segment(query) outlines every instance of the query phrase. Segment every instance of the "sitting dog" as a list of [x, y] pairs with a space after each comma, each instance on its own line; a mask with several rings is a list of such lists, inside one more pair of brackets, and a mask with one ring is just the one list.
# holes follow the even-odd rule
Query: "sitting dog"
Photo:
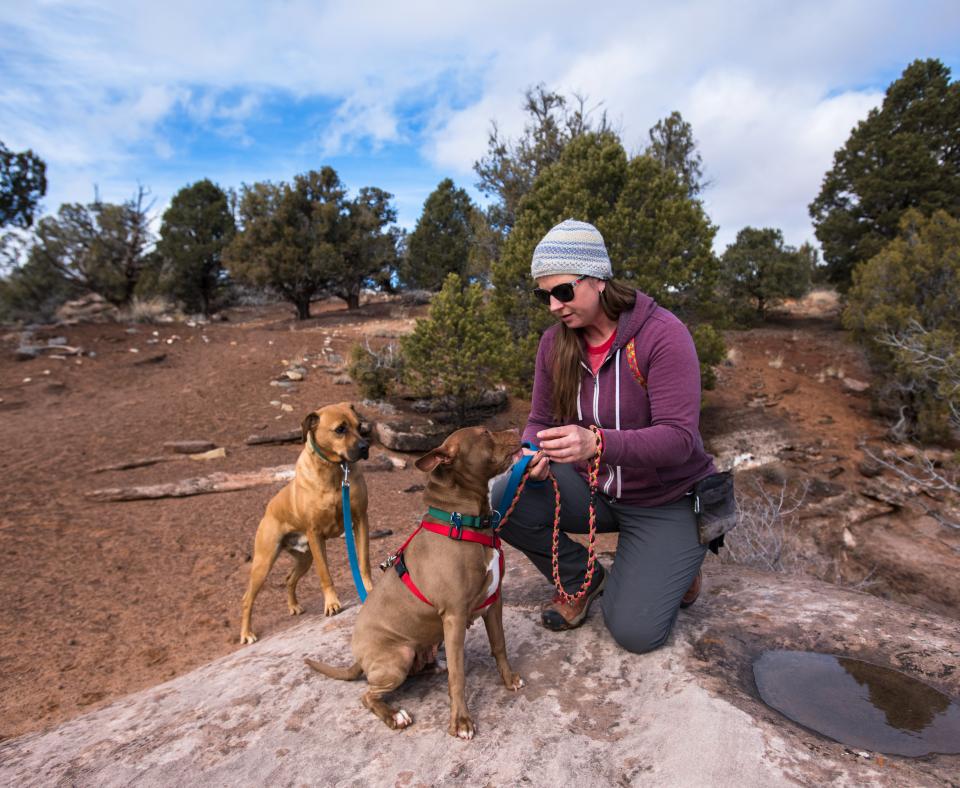
[[400, 686], [407, 676], [427, 663], [441, 641], [445, 644], [451, 705], [449, 734], [471, 740], [476, 732], [465, 701], [464, 646], [466, 629], [476, 617], [482, 616], [500, 675], [507, 689], [518, 690], [524, 683], [508, 664], [502, 620], [502, 599], [499, 593], [501, 555], [496, 548], [468, 540], [468, 536], [491, 540], [496, 517], [489, 517], [488, 480], [508, 469], [521, 450], [516, 431], [492, 432], [481, 427], [458, 429], [439, 446], [416, 461], [416, 467], [430, 474], [423, 498], [430, 511], [424, 524], [452, 528], [444, 513], [461, 513], [464, 526], [458, 539], [456, 528], [449, 535], [419, 529], [404, 547], [399, 560], [376, 585], [359, 612], [350, 647], [356, 662], [349, 668], [337, 668], [307, 659], [307, 665], [332, 678], [355, 680], [365, 673], [369, 686], [360, 701], [393, 730], [408, 727], [413, 720], [405, 710], [392, 708], [381, 697]]
[[327, 406], [307, 415], [302, 423], [304, 446], [296, 462], [294, 478], [272, 498], [257, 529], [249, 583], [243, 602], [240, 643], [254, 643], [258, 638], [250, 628], [253, 603], [282, 548], [291, 553], [296, 563], [286, 577], [288, 608], [292, 616], [304, 612], [296, 597], [296, 584], [314, 563], [319, 577], [324, 597], [324, 615], [335, 615], [341, 608], [327, 565], [325, 541], [343, 534], [344, 524], [341, 487], [344, 474], [341, 464], [346, 463], [349, 469], [350, 506], [361, 576], [368, 592], [372, 587], [369, 566], [367, 490], [363, 474], [354, 463], [368, 457], [369, 444], [359, 434], [359, 416], [350, 403], [341, 403]]

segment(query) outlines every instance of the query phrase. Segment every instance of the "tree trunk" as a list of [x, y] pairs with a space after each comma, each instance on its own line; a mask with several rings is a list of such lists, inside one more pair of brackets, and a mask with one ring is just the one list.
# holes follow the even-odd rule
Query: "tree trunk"
[[310, 318], [310, 300], [308, 299], [295, 301], [295, 305], [297, 310], [297, 320], [305, 320]]
[[354, 310], [359, 308], [360, 302], [359, 293], [354, 293], [350, 292], [344, 298], [345, 302], [346, 300], [348, 310]]

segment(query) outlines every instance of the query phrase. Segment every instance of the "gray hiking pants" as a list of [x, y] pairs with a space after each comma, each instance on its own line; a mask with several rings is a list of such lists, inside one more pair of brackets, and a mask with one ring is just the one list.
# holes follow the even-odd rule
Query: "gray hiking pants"
[[[601, 600], [605, 624], [618, 644], [632, 652], [641, 653], [658, 648], [667, 640], [677, 615], [682, 598], [692, 583], [705, 557], [706, 547], [699, 543], [691, 495], [657, 507], [630, 506], [598, 495], [596, 504], [597, 532], [619, 532], [618, 545]], [[552, 528], [555, 505], [553, 486], [547, 481], [541, 484], [528, 483], [500, 535], [509, 544], [522, 551], [551, 583]], [[559, 565], [561, 581], [567, 593], [577, 592], [585, 577], [588, 550], [563, 532], [588, 533], [589, 487], [572, 465], [552, 463], [551, 468], [560, 488], [561, 510], [559, 546]], [[498, 509], [507, 480], [506, 475], [496, 481], [491, 492], [492, 507]]]

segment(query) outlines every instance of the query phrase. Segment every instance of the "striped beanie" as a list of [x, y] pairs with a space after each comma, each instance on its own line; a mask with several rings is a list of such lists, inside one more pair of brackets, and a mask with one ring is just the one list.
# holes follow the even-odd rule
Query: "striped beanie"
[[612, 268], [602, 236], [592, 224], [571, 219], [567, 219], [554, 227], [543, 237], [534, 250], [531, 267], [531, 274], [534, 279], [557, 274], [569, 274], [584, 275], [606, 280], [612, 278]]

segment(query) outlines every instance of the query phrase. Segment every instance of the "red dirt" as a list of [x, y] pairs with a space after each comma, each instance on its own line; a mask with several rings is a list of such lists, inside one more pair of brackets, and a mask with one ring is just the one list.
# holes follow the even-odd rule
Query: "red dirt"
[[[295, 462], [299, 445], [247, 447], [247, 435], [296, 429], [305, 413], [327, 402], [360, 399], [353, 384], [336, 385], [332, 370], [312, 367], [326, 343], [343, 358], [358, 337], [388, 337], [409, 328], [414, 312], [386, 303], [372, 304], [351, 315], [337, 301], [314, 306], [315, 318], [297, 324], [284, 306], [232, 310], [229, 322], [192, 327], [185, 324], [145, 325], [90, 324], [37, 330], [37, 340], [59, 335], [96, 357], [14, 361], [19, 333], [7, 334], [0, 345], [0, 471], [3, 475], [0, 515], [0, 598], [6, 613], [0, 624], [0, 739], [46, 727], [125, 694], [153, 685], [238, 648], [240, 601], [247, 579], [253, 534], [266, 504], [280, 485], [189, 498], [119, 503], [91, 503], [83, 495], [96, 488], [174, 481], [215, 471], [238, 471]], [[735, 367], [721, 367], [719, 388], [708, 396], [704, 418], [706, 434], [728, 431], [745, 414], [744, 399], [762, 390], [783, 398], [761, 412], [765, 418], [811, 438], [818, 435], [837, 451], [849, 481], [859, 456], [853, 447], [860, 436], [881, 433], [884, 425], [869, 413], [867, 396], [842, 395], [835, 377], [818, 383], [816, 372], [842, 363], [848, 376], [870, 380], [858, 351], [830, 320], [787, 318], [785, 323], [727, 337], [742, 357]], [[407, 470], [368, 473], [372, 532], [390, 528], [394, 534], [371, 542], [372, 558], [379, 563], [413, 526], [421, 512], [421, 495], [405, 490], [423, 480], [410, 461]], [[227, 458], [200, 462], [186, 458], [133, 470], [93, 473], [98, 466], [164, 453], [164, 441], [205, 439], [227, 448]], [[264, 636], [290, 625], [282, 590], [287, 558], [279, 560], [257, 601], [254, 630]], [[340, 597], [346, 605], [356, 602], [341, 541], [332, 545], [330, 562]], [[270, 384], [291, 360], [308, 356], [306, 379], [288, 394]], [[306, 616], [323, 611], [319, 585], [312, 573], [299, 584]], [[512, 402], [510, 410], [495, 419], [496, 426], [521, 425], [527, 410], [524, 402]], [[139, 365], [135, 362], [164, 352], [163, 361]], [[768, 364], [778, 352], [785, 358], [779, 370]], [[272, 399], [291, 404], [291, 413], [269, 404]]]

